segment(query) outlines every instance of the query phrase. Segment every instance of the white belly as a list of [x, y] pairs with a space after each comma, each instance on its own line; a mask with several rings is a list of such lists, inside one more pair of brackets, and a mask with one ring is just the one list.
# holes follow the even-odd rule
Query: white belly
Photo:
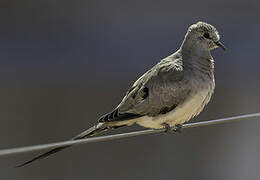
[[196, 93], [198, 94], [192, 96], [188, 99], [182, 104], [178, 106], [173, 110], [165, 114], [163, 114], [153, 117], [145, 116], [137, 119], [136, 123], [144, 127], [157, 129], [159, 128], [163, 128], [163, 123], [168, 123], [171, 127], [177, 124], [181, 124], [189, 120], [200, 113], [204, 107], [208, 102], [210, 100], [211, 94], [208, 90], [207, 90]]

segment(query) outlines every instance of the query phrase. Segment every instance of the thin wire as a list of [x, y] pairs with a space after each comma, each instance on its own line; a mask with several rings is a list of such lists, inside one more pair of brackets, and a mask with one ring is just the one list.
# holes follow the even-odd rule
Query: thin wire
[[[72, 140], [54, 143], [38, 145], [29, 146], [25, 147], [21, 147], [8, 149], [0, 150], [0, 157], [29, 152], [31, 152], [50, 149], [69, 145], [74, 145], [90, 143], [108, 141], [125, 138], [143, 135], [154, 134], [165, 132], [165, 129], [149, 129], [151, 130], [146, 130], [127, 133], [112, 135], [96, 137], [94, 137], [78, 140]], [[249, 114], [230, 117], [207, 121], [192, 123], [185, 124], [181, 127], [184, 128], [188, 128], [201, 127], [220, 124], [227, 123], [235, 121], [236, 122], [239, 120], [246, 120], [250, 118], [260, 117], [260, 113], [256, 113], [254, 114]]]

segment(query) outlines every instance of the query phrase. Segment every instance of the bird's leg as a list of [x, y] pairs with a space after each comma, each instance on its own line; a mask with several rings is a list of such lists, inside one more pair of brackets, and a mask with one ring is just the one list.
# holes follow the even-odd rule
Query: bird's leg
[[173, 131], [172, 130], [169, 124], [167, 123], [163, 123], [162, 125], [164, 126], [165, 132], [165, 133], [169, 134]]
[[173, 126], [172, 131], [180, 133], [182, 132], [182, 126], [183, 128], [182, 124], [175, 124], [177, 125]]
[[176, 132], [181, 133], [182, 125], [183, 124], [178, 124], [172, 127], [169, 127], [171, 126], [167, 123], [163, 123], [162, 125], [164, 126], [165, 132], [165, 133], [169, 134], [173, 132]]

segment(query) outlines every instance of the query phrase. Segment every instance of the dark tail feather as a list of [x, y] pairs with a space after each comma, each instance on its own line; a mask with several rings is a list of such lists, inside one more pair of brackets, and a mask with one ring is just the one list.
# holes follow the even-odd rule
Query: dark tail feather
[[69, 146], [65, 146], [63, 147], [59, 147], [51, 150], [38, 156], [34, 158], [19, 165], [15, 166], [15, 168], [17, 168], [22, 167], [35, 161], [38, 160], [45, 158], [51, 155], [52, 154], [56, 153], [66, 148], [71, 147]]
[[[100, 123], [90, 128], [78, 135], [73, 138], [72, 139], [72, 140], [76, 140], [86, 138], [88, 137], [95, 136], [107, 130], [109, 128], [106, 126], [104, 126], [104, 123]], [[19, 165], [15, 166], [17, 168], [22, 167], [35, 161], [38, 160], [45, 158], [49, 156], [62, 150], [72, 146], [73, 145], [68, 145], [66, 146], [58, 147], [53, 149], [49, 151], [39, 155], [34, 158]]]

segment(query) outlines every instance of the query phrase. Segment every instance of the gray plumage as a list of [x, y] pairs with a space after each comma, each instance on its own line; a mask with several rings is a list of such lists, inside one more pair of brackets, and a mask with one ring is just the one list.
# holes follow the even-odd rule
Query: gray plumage
[[[211, 25], [203, 22], [199, 22], [189, 27], [184, 40], [180, 48], [173, 54], [163, 59], [138, 79], [127, 92], [120, 104], [111, 112], [103, 116], [98, 120], [98, 124], [80, 134], [73, 139], [80, 139], [97, 135], [106, 130], [134, 124], [135, 123], [148, 128], [162, 128], [166, 125], [170, 127], [184, 123], [200, 113], [209, 101], [213, 93], [215, 85], [214, 76], [214, 61], [209, 51], [218, 47], [226, 48], [219, 40], [219, 36], [217, 30]], [[18, 166], [21, 167], [38, 159], [46, 157], [69, 146], [54, 149]]]

